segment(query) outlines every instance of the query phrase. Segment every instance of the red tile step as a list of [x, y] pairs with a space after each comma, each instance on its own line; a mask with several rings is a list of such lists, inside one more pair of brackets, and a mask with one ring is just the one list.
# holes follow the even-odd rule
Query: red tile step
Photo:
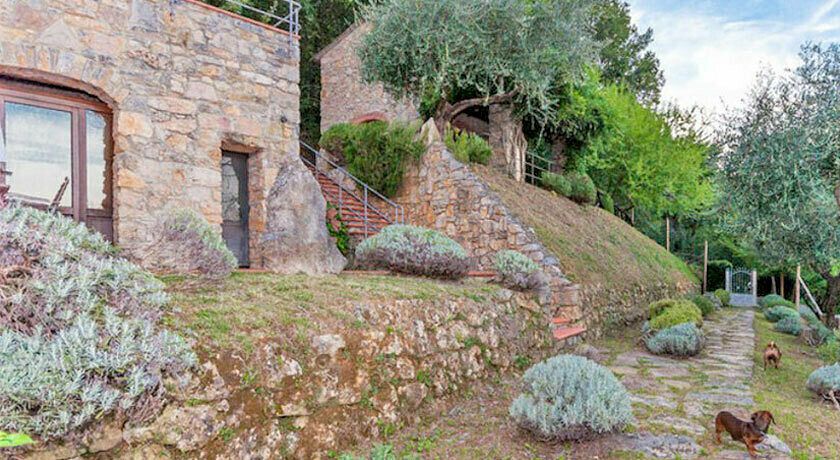
[[575, 327], [562, 327], [558, 328], [553, 331], [554, 338], [557, 340], [565, 340], [582, 334], [586, 331], [586, 327], [580, 326]]
[[555, 317], [551, 321], [553, 325], [566, 325], [572, 322], [571, 319], [563, 317]]

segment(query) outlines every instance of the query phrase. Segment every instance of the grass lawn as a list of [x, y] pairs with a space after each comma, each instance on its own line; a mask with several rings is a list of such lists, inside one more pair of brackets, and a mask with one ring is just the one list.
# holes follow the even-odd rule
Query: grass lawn
[[[757, 312], [755, 321], [756, 333], [756, 343], [755, 356], [756, 367], [753, 379], [754, 396], [757, 407], [765, 408], [773, 412], [778, 425], [771, 430], [792, 448], [796, 459], [836, 459], [840, 457], [840, 413], [830, 405], [817, 401], [811, 392], [807, 391], [805, 384], [810, 373], [823, 364], [813, 348], [799, 342], [796, 337], [773, 331], [773, 324], [764, 319], [762, 314]], [[782, 363], [779, 370], [771, 369], [763, 371], [763, 349], [770, 340], [776, 341], [783, 353]]]

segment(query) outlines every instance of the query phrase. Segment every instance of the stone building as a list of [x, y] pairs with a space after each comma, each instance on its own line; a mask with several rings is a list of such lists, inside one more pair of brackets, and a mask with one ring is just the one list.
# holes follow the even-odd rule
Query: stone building
[[5, 159], [11, 196], [37, 206], [48, 206], [66, 177], [70, 181], [59, 204], [61, 212], [94, 227], [139, 259], [153, 237], [161, 210], [172, 208], [197, 210], [215, 225], [222, 225], [224, 237], [243, 265], [262, 266], [261, 242], [268, 217], [267, 196], [281, 168], [306, 171], [299, 158], [299, 51], [296, 25], [282, 30], [207, 5], [196, 0], [53, 0], [0, 2], [0, 124], [3, 136], [0, 163]]

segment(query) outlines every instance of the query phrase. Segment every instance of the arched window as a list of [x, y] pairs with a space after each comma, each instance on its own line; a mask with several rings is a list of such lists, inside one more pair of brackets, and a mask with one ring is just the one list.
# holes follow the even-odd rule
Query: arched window
[[73, 90], [0, 77], [0, 167], [5, 161], [5, 168], [10, 174], [4, 178], [10, 187], [9, 196], [28, 205], [44, 209], [48, 208], [56, 198], [65, 180], [69, 183], [57, 203], [60, 212], [92, 227], [111, 239], [113, 235], [112, 216], [112, 162], [111, 113], [108, 106], [95, 97]]

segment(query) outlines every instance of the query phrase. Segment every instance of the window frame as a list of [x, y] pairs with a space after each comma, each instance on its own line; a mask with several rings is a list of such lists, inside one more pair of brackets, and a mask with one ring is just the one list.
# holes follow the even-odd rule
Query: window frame
[[[6, 104], [11, 103], [67, 112], [71, 115], [71, 179], [69, 189], [72, 195], [71, 207], [60, 207], [58, 211], [80, 222], [88, 222], [88, 216], [112, 219], [113, 211], [113, 137], [111, 132], [113, 120], [112, 112], [106, 104], [65, 90], [42, 86], [34, 83], [0, 80], [0, 128], [4, 142], [8, 137], [6, 133]], [[105, 179], [106, 204], [101, 208], [87, 208], [87, 110], [98, 113], [104, 117], [106, 124], [105, 146], [106, 150], [106, 171], [112, 177], [110, 181]], [[25, 204], [38, 208], [47, 208], [44, 204], [24, 201]]]

